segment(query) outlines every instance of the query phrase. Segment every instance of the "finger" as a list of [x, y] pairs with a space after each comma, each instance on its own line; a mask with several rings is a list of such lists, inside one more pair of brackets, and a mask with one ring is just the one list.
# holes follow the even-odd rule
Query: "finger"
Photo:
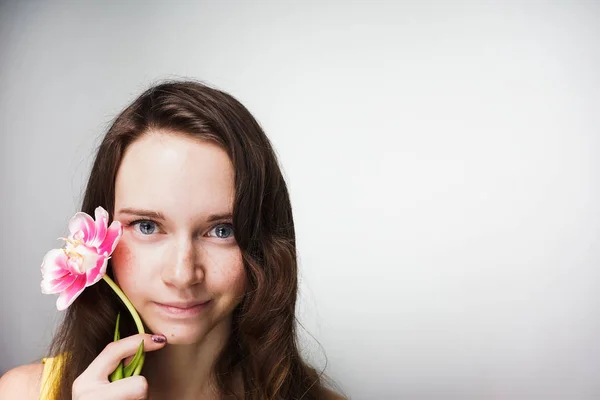
[[102, 387], [100, 395], [102, 399], [131, 400], [145, 399], [148, 395], [148, 383], [145, 377], [141, 376], [133, 376], [116, 381]]
[[[154, 351], [160, 349], [165, 346], [166, 342], [164, 335], [137, 334], [108, 344], [105, 348], [92, 362], [84, 372], [88, 378], [106, 381], [111, 372], [114, 371], [120, 361], [125, 358], [135, 354], [142, 340], [144, 341], [144, 352]], [[161, 343], [152, 340], [153, 336], [160, 336], [165, 340]]]

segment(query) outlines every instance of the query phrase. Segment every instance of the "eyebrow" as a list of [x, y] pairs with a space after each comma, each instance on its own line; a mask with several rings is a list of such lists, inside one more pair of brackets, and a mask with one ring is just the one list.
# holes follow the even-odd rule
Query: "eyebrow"
[[[138, 216], [160, 220], [164, 221], [166, 219], [163, 213], [150, 210], [139, 209], [131, 208], [121, 208], [116, 214], [126, 214]], [[232, 219], [232, 213], [227, 212], [225, 213], [220, 213], [209, 215], [207, 219], [208, 222], [212, 222], [220, 220]]]

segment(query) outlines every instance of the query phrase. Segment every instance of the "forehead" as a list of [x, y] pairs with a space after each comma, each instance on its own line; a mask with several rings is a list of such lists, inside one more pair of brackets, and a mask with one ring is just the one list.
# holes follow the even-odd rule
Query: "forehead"
[[180, 134], [158, 131], [145, 134], [127, 148], [118, 171], [115, 184], [115, 208], [128, 207], [144, 208], [162, 212], [168, 215], [189, 217], [205, 213], [231, 211], [234, 195], [234, 173], [233, 166], [226, 152], [217, 144]]

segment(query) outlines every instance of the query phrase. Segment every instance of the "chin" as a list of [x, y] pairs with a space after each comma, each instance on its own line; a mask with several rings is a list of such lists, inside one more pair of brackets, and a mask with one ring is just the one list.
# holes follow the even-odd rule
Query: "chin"
[[183, 323], [179, 322], [161, 321], [154, 323], [149, 323], [148, 326], [152, 333], [159, 333], [167, 336], [167, 344], [187, 345], [201, 342], [207, 336], [207, 329], [203, 326], [202, 321], [194, 321]]
[[212, 319], [209, 315], [191, 318], [169, 318], [159, 314], [153, 313], [148, 313], [151, 315], [141, 316], [145, 323], [151, 333], [162, 334], [166, 336], [168, 344], [185, 345], [189, 345], [203, 342], [209, 336], [216, 338], [219, 336], [228, 334], [229, 326], [227, 319], [217, 322]]
[[231, 314], [223, 313], [217, 313], [219, 317], [210, 312], [205, 312], [199, 315], [166, 315], [162, 310], [157, 312], [153, 309], [146, 309], [139, 313], [151, 333], [162, 334], [166, 336], [168, 344], [189, 345], [199, 343], [205, 340], [210, 336], [210, 341], [216, 340], [219, 341], [219, 337], [229, 335], [231, 326]]
[[198, 343], [202, 341], [203, 337], [199, 337], [194, 335], [187, 335], [167, 334], [167, 343], [170, 345], [193, 345]]

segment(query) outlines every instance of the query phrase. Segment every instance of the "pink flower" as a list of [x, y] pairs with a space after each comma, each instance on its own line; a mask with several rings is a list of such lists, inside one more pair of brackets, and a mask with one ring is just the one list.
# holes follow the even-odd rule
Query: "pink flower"
[[[121, 299], [131, 314], [139, 333], [145, 333], [143, 323], [134, 306], [124, 293], [106, 273], [108, 260], [115, 249], [123, 233], [121, 222], [115, 221], [108, 227], [109, 214], [101, 207], [96, 207], [95, 212], [95, 220], [85, 213], [81, 212], [76, 213], [71, 219], [68, 226], [70, 233], [69, 238], [59, 238], [67, 241], [64, 248], [50, 250], [44, 257], [41, 269], [43, 277], [41, 284], [42, 292], [46, 294], [59, 294], [56, 305], [59, 311], [69, 307], [85, 288], [94, 284], [103, 279]], [[126, 366], [121, 362], [109, 377], [111, 382], [135, 375], [140, 375], [144, 364], [145, 356], [143, 351], [144, 345], [143, 339], [133, 360]], [[119, 314], [117, 314], [117, 322], [115, 328], [114, 341], [120, 340], [119, 326]]]
[[108, 212], [101, 207], [96, 207], [95, 212], [95, 221], [88, 214], [81, 212], [76, 213], [71, 219], [68, 226], [70, 233], [69, 238], [60, 238], [67, 242], [64, 248], [50, 250], [44, 257], [41, 269], [43, 277], [41, 284], [42, 292], [46, 294], [60, 294], [56, 304], [59, 311], [69, 307], [85, 288], [98, 282], [105, 275], [108, 261], [122, 235], [123, 229], [119, 221], [114, 221], [108, 228]]

